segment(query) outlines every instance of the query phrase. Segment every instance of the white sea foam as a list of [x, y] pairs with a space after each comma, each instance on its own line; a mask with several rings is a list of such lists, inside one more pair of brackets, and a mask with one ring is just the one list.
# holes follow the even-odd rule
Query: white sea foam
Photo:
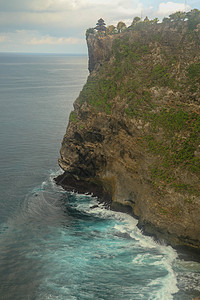
[[[169, 247], [155, 242], [153, 238], [143, 235], [140, 229], [137, 228], [137, 220], [130, 216], [124, 213], [112, 211], [105, 208], [103, 204], [99, 204], [96, 198], [89, 195], [80, 195], [72, 192], [68, 193], [54, 183], [53, 178], [60, 174], [60, 170], [57, 172], [51, 172], [46, 181], [42, 182], [41, 186], [34, 189], [29, 193], [20, 214], [14, 219], [10, 220], [10, 225], [18, 225], [31, 219], [38, 220], [44, 215], [46, 224], [48, 219], [51, 220], [51, 212], [54, 217], [60, 216], [61, 208], [58, 200], [60, 195], [65, 194], [67, 200], [67, 195], [71, 194], [72, 203], [70, 205], [74, 206], [76, 210], [101, 219], [111, 220], [111, 225], [105, 229], [105, 235], [117, 240], [121, 241], [128, 238], [127, 242], [122, 244], [122, 254], [124, 245], [126, 245], [129, 254], [132, 251], [138, 251], [132, 259], [132, 264], [137, 268], [157, 269], [163, 271], [163, 275], [157, 278], [152, 278], [140, 291], [141, 296], [138, 293], [138, 299], [167, 300], [173, 299], [173, 295], [178, 291], [176, 274], [173, 268], [174, 263], [178, 261], [176, 251]], [[179, 267], [184, 275], [178, 274], [186, 291], [188, 286], [192, 287], [197, 290], [200, 269], [198, 263], [179, 261]], [[115, 259], [115, 256], [112, 257], [110, 253], [104, 254], [98, 252], [94, 255], [94, 259]], [[146, 296], [151, 290], [151, 296]], [[133, 287], [133, 296], [135, 291]], [[187, 272], [188, 276], [185, 276]], [[135, 299], [134, 297], [129, 299]]]
[[178, 278], [179, 285], [181, 289], [181, 290], [186, 291], [192, 290], [197, 292], [195, 293], [199, 294], [200, 292], [200, 264], [199, 262], [191, 261], [178, 260], [180, 259], [176, 260], [174, 268], [175, 268]]
[[[177, 259], [177, 255], [176, 251], [169, 246], [162, 245], [154, 241], [154, 239], [148, 236], [143, 235], [140, 229], [137, 228], [137, 222], [134, 218], [129, 215], [123, 213], [110, 211], [104, 208], [102, 204], [90, 211], [90, 213], [95, 214], [101, 217], [109, 218], [113, 218], [117, 221], [120, 221], [120, 224], [118, 223], [114, 225], [114, 230], [123, 234], [127, 234], [134, 240], [137, 245], [138, 249], [143, 249], [144, 252], [142, 254], [138, 254], [133, 260], [133, 264], [141, 266], [148, 265], [149, 267], [153, 266], [160, 267], [167, 272], [167, 275], [157, 279], [153, 280], [149, 283], [149, 286], [154, 287], [158, 287], [160, 288], [155, 288], [156, 292], [152, 292], [152, 296], [148, 299], [156, 300], [154, 299], [164, 300], [168, 300], [173, 299], [173, 294], [178, 293], [177, 280], [176, 275], [172, 268], [173, 262]], [[156, 251], [156, 253], [151, 253], [152, 249]]]

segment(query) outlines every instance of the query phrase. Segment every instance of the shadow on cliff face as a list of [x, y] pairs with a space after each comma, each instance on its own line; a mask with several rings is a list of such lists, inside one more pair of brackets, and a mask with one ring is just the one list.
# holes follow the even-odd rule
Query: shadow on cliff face
[[[133, 216], [134, 218], [138, 219], [138, 217], [134, 216], [132, 208], [130, 206], [115, 202], [112, 203], [112, 194], [105, 190], [102, 183], [98, 182], [99, 183], [92, 182], [87, 179], [78, 179], [73, 175], [65, 171], [64, 173], [55, 178], [54, 179], [57, 185], [61, 185], [64, 190], [71, 192], [72, 191], [76, 193], [83, 194], [90, 194], [98, 198], [99, 203], [104, 203], [105, 207], [112, 210], [121, 212], [126, 213]], [[145, 235], [153, 237], [157, 242], [162, 244], [164, 239], [166, 244], [172, 245], [177, 251], [179, 258], [188, 261], [193, 261], [200, 262], [200, 249], [188, 246], [180, 245], [173, 246], [172, 238], [171, 234], [168, 238], [165, 233], [158, 234], [158, 228], [154, 228], [150, 223], [147, 227], [139, 221], [138, 225], [138, 229], [139, 227]], [[151, 226], [151, 231], [148, 227]], [[169, 239], [171, 242], [167, 242]]]
[[77, 193], [84, 194], [90, 194], [94, 196], [94, 197], [98, 197], [99, 201], [104, 203], [107, 208], [110, 208], [112, 200], [112, 194], [103, 188], [103, 184], [100, 182], [94, 182], [88, 179], [78, 179], [73, 175], [67, 172], [64, 172], [64, 173], [60, 175], [54, 179], [56, 183], [57, 184], [63, 187], [64, 190], [69, 191], [73, 191]]
[[[90, 75], [86, 84], [74, 104], [74, 110], [71, 115], [69, 124], [62, 145], [59, 165], [66, 172], [57, 178], [56, 182], [66, 190], [82, 193], [90, 193], [107, 203], [108, 207], [125, 212], [124, 206], [119, 207], [117, 203], [130, 204], [132, 210], [139, 218], [139, 225], [143, 232], [173, 245], [191, 245], [194, 249], [200, 247], [199, 232], [199, 158], [199, 109], [197, 103], [199, 92], [199, 41], [197, 33], [186, 33], [185, 24], [181, 30], [160, 25], [145, 27], [141, 30], [136, 29], [114, 37], [97, 37], [90, 35], [87, 39], [89, 54], [89, 65]], [[131, 196], [137, 193], [137, 197]]]

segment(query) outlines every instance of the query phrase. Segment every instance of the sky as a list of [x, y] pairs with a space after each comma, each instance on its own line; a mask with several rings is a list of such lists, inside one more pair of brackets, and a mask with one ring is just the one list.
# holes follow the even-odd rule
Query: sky
[[95, 27], [98, 19], [102, 17], [105, 21], [106, 25], [117, 25], [118, 21], [123, 21], [129, 26], [135, 16], [143, 17], [147, 16], [151, 19], [158, 17], [160, 21], [166, 16], [177, 11], [188, 11], [195, 8], [200, 9], [200, 0], [174, 0], [169, 1], [159, 0], [0, 0], [0, 52], [18, 52], [41, 53], [55, 53], [78, 54], [86, 54], [87, 50], [85, 38], [85, 32], [87, 28]]

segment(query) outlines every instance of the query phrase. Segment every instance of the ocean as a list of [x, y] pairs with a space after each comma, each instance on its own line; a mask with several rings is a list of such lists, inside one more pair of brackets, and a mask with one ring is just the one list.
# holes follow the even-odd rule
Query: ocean
[[57, 163], [61, 141], [64, 136], [70, 112], [73, 108], [73, 104], [88, 77], [87, 56], [0, 53], [0, 177], [1, 187], [0, 194], [0, 300], [45, 300], [49, 299], [70, 300], [124, 300], [155, 299], [168, 300], [172, 299], [188, 300], [200, 295], [200, 264], [192, 259], [183, 260], [173, 248], [156, 242], [150, 237], [145, 236], [137, 227], [137, 220], [126, 214], [107, 210], [95, 197], [67, 192], [54, 184], [54, 177], [62, 173]]

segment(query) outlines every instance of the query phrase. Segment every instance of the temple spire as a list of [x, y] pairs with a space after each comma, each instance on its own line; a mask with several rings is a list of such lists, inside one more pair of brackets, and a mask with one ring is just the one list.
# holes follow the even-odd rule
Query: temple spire
[[95, 30], [96, 29], [98, 31], [103, 32], [101, 31], [106, 31], [106, 26], [104, 25], [106, 25], [103, 19], [101, 17], [96, 24]]

